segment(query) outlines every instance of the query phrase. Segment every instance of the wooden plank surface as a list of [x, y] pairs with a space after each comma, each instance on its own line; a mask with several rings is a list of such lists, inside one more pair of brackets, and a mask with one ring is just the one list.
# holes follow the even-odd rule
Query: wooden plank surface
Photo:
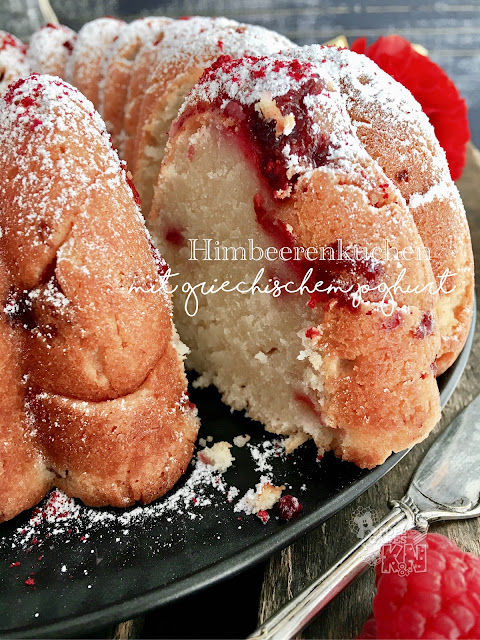
[[[358, 529], [353, 519], [354, 511], [361, 509], [380, 519], [388, 512], [388, 500], [402, 497], [417, 464], [437, 435], [451, 422], [454, 417], [480, 393], [480, 322], [478, 322], [471, 356], [459, 385], [443, 412], [442, 420], [428, 439], [417, 446], [385, 477], [353, 503], [321, 526], [272, 558], [265, 573], [259, 610], [259, 620], [263, 621], [293, 596], [326, 570], [347, 548], [356, 542]], [[371, 604], [374, 593], [374, 570], [370, 569], [326, 607], [300, 637], [307, 638], [355, 638], [371, 611]], [[480, 250], [480, 202], [478, 185], [480, 180], [480, 152], [472, 146], [469, 150], [467, 167], [458, 185], [462, 194], [470, 224], [476, 264], [477, 302], [480, 298], [479, 278]], [[480, 554], [480, 519], [435, 524], [431, 530], [447, 535], [458, 543], [462, 549]]]

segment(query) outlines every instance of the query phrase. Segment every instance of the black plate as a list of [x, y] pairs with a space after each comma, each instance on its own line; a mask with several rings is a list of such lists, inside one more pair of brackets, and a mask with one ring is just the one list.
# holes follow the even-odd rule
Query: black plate
[[[407, 452], [392, 455], [383, 465], [368, 472], [327, 455], [317, 464], [314, 448], [307, 443], [290, 456], [273, 458], [273, 472], [276, 482], [287, 484], [288, 492], [298, 496], [303, 505], [302, 516], [285, 523], [274, 517], [264, 527], [257, 517], [233, 512], [233, 504], [215, 489], [205, 490], [213, 502], [210, 506], [191, 506], [187, 512], [140, 519], [127, 526], [118, 521], [119, 511], [108, 510], [116, 519], [98, 524], [89, 530], [85, 539], [85, 525], [82, 516], [72, 524], [69, 531], [61, 524], [61, 534], [46, 536], [56, 525], [50, 523], [39, 527], [38, 539], [30, 538], [29, 545], [11, 547], [20, 537], [18, 531], [27, 524], [32, 511], [0, 526], [0, 632], [3, 637], [49, 637], [85, 633], [91, 629], [140, 614], [230, 576], [267, 557], [328, 518], [361, 494], [392, 468]], [[211, 389], [191, 392], [203, 418], [202, 436], [212, 435], [215, 440], [232, 440], [235, 435], [249, 433], [254, 444], [261, 446], [266, 437], [261, 426], [247, 419], [240, 413], [232, 413], [222, 404], [216, 391]], [[259, 480], [260, 472], [255, 470], [248, 447], [234, 447], [236, 463], [224, 476], [227, 483], [238, 487], [241, 495]], [[466, 346], [454, 366], [439, 379], [442, 407], [446, 404], [464, 370], [472, 346], [474, 322]]]

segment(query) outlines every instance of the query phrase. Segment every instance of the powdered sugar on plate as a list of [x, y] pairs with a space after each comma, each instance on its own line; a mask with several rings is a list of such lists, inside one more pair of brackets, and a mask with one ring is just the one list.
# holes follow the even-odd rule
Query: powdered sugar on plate
[[[236, 486], [229, 485], [222, 471], [217, 465], [206, 463], [202, 458], [202, 448], [192, 462], [191, 469], [186, 480], [164, 497], [149, 505], [135, 507], [127, 510], [99, 509], [88, 507], [55, 488], [44, 501], [32, 511], [28, 522], [15, 530], [12, 536], [0, 538], [0, 548], [8, 546], [13, 550], [30, 551], [48, 546], [53, 538], [58, 537], [86, 543], [92, 531], [105, 527], [109, 528], [114, 525], [127, 531], [132, 525], [157, 519], [164, 519], [167, 523], [183, 515], [192, 520], [204, 518], [205, 509], [214, 508], [219, 499], [232, 511], [232, 520], [234, 512], [256, 513], [252, 505], [266, 485], [273, 486], [273, 467], [269, 460], [285, 455], [282, 440], [276, 439], [271, 441], [265, 440], [257, 445], [247, 444], [256, 471], [262, 472], [255, 489], [250, 489], [244, 497], [237, 501], [240, 491]], [[228, 443], [218, 442], [213, 447], [224, 444]], [[250, 507], [248, 495], [252, 498]]]

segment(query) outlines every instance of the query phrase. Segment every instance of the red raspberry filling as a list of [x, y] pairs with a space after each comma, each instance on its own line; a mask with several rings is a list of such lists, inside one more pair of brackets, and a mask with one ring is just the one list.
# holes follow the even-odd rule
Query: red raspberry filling
[[434, 320], [432, 315], [429, 311], [423, 314], [422, 319], [414, 334], [416, 338], [422, 339], [427, 337], [433, 333], [434, 329]]
[[[263, 176], [268, 186], [274, 193], [287, 191], [297, 180], [299, 176], [287, 177], [287, 160], [284, 154], [284, 148], [288, 144], [290, 148], [289, 154], [303, 158], [311, 167], [318, 167], [326, 163], [332, 144], [326, 136], [313, 132], [313, 122], [306, 116], [304, 100], [307, 96], [320, 94], [325, 88], [324, 80], [315, 73], [313, 65], [296, 60], [286, 61], [275, 61], [273, 68], [267, 67], [271, 62], [265, 59], [265, 68], [251, 69], [252, 79], [265, 77], [266, 73], [276, 73], [287, 68], [287, 76], [298, 82], [304, 80], [299, 87], [294, 87], [284, 95], [274, 97], [275, 103], [283, 115], [294, 114], [295, 126], [289, 136], [276, 136], [276, 121], [263, 118], [256, 109], [256, 103], [244, 104], [234, 99], [230, 99], [227, 93], [221, 89], [211, 104], [198, 103], [194, 109], [187, 110], [177, 122], [174, 128], [179, 128], [186, 118], [194, 112], [200, 113], [213, 106], [222, 109], [223, 115], [234, 118], [238, 126], [237, 134], [245, 139], [244, 150]], [[218, 72], [229, 75], [233, 81], [241, 82], [237, 71], [242, 66], [253, 67], [264, 59], [246, 56], [240, 60], [233, 60], [230, 56], [225, 55], [219, 57], [204, 73], [198, 84], [208, 83], [213, 80]]]

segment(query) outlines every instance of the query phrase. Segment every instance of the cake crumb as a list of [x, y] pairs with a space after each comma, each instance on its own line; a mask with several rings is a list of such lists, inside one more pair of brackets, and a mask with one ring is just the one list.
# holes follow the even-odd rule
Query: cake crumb
[[234, 459], [230, 451], [232, 445], [225, 441], [216, 442], [213, 446], [203, 450], [198, 453], [198, 459], [204, 463], [212, 466], [214, 470], [224, 473], [233, 463]]
[[249, 442], [251, 438], [250, 435], [246, 434], [245, 436], [240, 435], [233, 438], [233, 444], [238, 447], [240, 448], [244, 446], [245, 446], [245, 444]]
[[264, 92], [259, 100], [255, 105], [255, 110], [262, 115], [265, 120], [273, 120], [276, 124], [275, 136], [278, 138], [282, 135], [288, 136], [293, 130], [295, 126], [295, 119], [293, 113], [290, 113], [284, 116], [274, 100], [269, 93]]
[[238, 502], [234, 508], [234, 512], [244, 511], [247, 515], [269, 510], [278, 502], [285, 487], [284, 485], [280, 486], [273, 485], [268, 478], [263, 476], [257, 484], [255, 489], [249, 489], [243, 497]]
[[229, 503], [233, 501], [239, 494], [240, 493], [238, 488], [234, 486], [231, 486], [228, 491], [227, 494], [226, 498]]

